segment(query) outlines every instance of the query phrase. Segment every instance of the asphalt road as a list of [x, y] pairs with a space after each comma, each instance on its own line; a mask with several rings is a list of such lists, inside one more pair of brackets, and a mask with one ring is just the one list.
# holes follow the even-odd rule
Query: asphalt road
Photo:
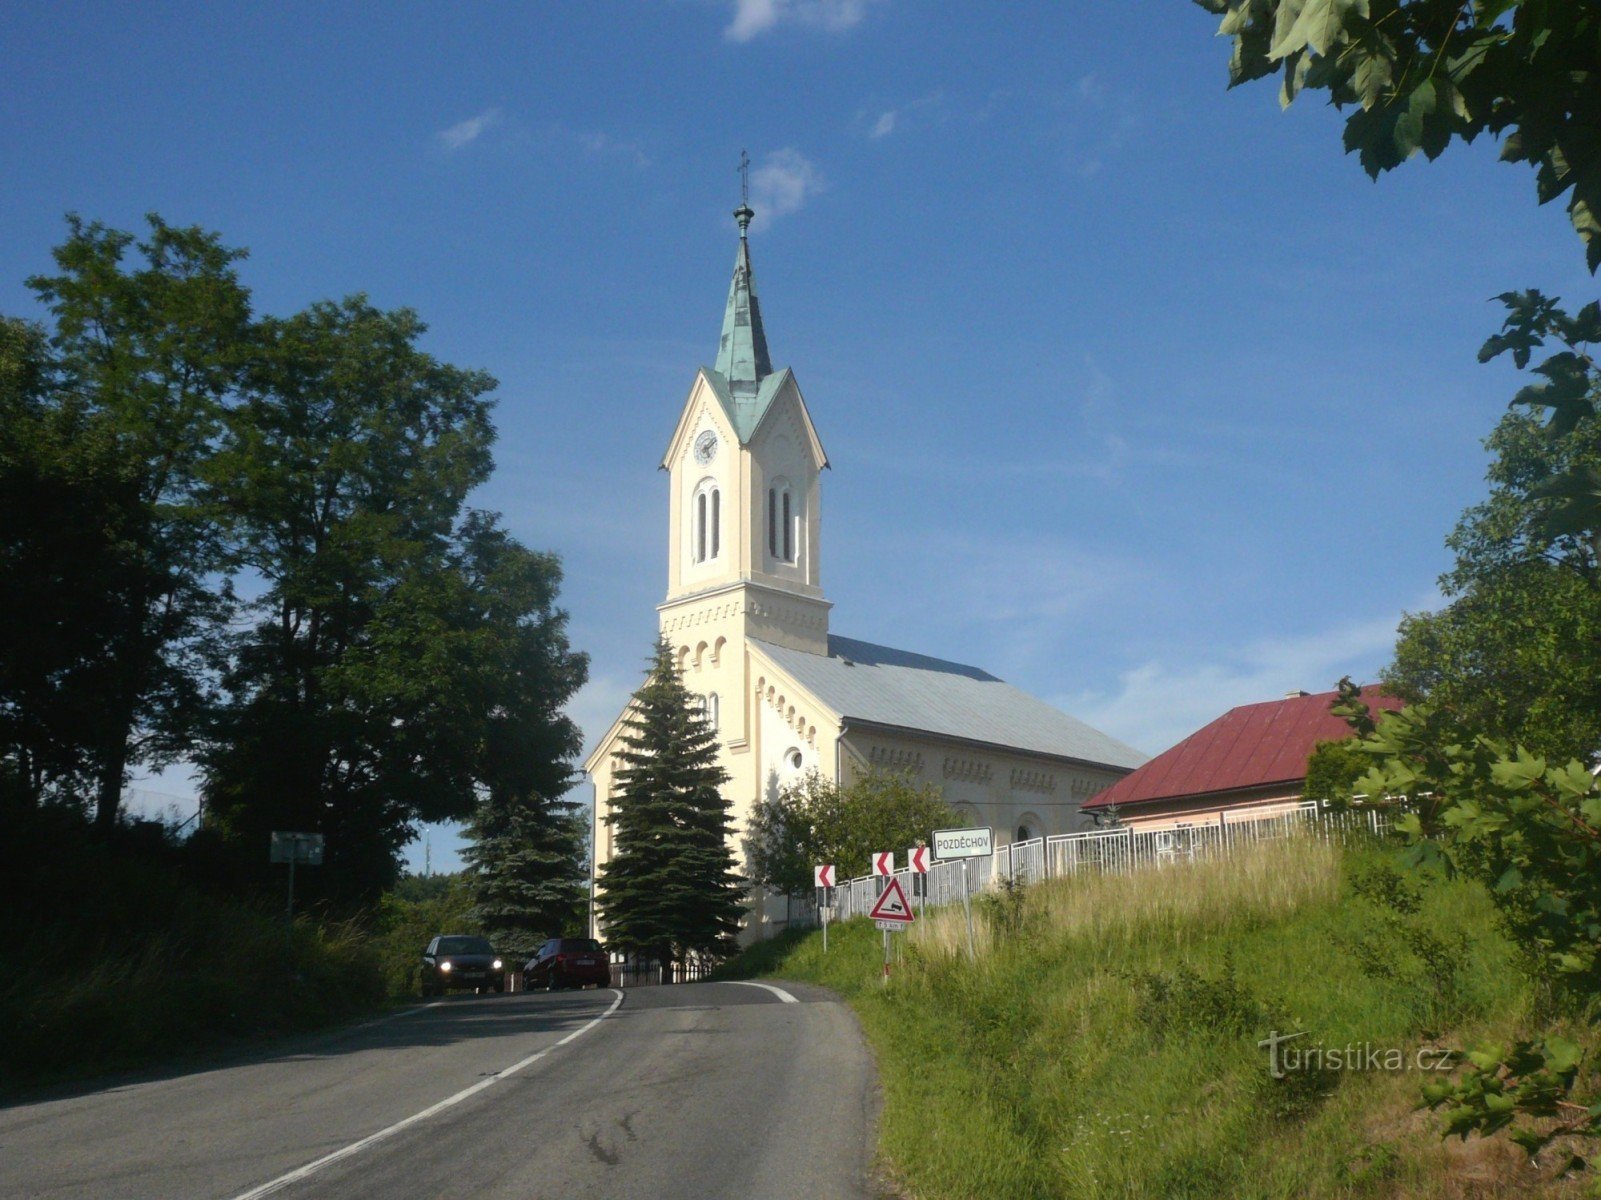
[[474, 1198], [665, 1200], [850, 1200], [871, 1195], [868, 1177], [876, 1085], [869, 1056], [849, 1009], [821, 989], [782, 983], [781, 995], [759, 985], [704, 983], [669, 987], [476, 997], [456, 996], [336, 1034], [280, 1046], [250, 1060], [0, 1107], [0, 1197], [183, 1200]]

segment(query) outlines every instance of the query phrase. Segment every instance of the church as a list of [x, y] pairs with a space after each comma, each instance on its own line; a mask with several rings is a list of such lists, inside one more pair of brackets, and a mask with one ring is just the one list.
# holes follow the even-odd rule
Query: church
[[[977, 668], [833, 634], [822, 582], [821, 473], [829, 462], [793, 371], [772, 365], [751, 266], [748, 233], [754, 212], [745, 202], [735, 211], [739, 240], [715, 364], [697, 371], [660, 465], [668, 474], [668, 583], [658, 622], [689, 690], [700, 697], [718, 734], [736, 829], [742, 829], [755, 804], [812, 770], [842, 784], [869, 770], [901, 772], [938, 787], [965, 825], [994, 827], [997, 844], [1080, 830], [1091, 824], [1081, 805], [1146, 761], [1138, 751]], [[626, 708], [583, 764], [595, 787], [594, 869], [610, 859], [612, 831], [605, 819]], [[788, 920], [789, 904], [781, 897], [753, 896], [745, 937], [765, 936]]]

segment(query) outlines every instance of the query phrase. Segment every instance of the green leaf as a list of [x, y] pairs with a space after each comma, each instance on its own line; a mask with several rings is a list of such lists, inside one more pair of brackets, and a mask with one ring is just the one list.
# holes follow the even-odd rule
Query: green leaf
[[1333, 46], [1345, 40], [1344, 23], [1350, 17], [1366, 17], [1369, 12], [1369, 0], [1279, 0], [1269, 57], [1276, 61], [1307, 48], [1320, 55], [1327, 53]]
[[1582, 1049], [1578, 1043], [1570, 1039], [1552, 1034], [1544, 1040], [1545, 1058], [1550, 1069], [1560, 1074], [1564, 1074], [1575, 1069], [1582, 1055]]
[[1407, 97], [1405, 110], [1396, 122], [1393, 135], [1397, 153], [1404, 159], [1423, 146], [1425, 121], [1434, 112], [1437, 102], [1437, 94], [1434, 82], [1426, 78], [1413, 89]]

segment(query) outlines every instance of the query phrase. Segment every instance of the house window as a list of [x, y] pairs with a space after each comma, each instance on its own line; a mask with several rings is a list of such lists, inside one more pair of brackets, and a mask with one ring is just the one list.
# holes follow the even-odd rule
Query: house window
[[720, 554], [720, 489], [708, 481], [698, 488], [693, 501], [692, 554], [693, 562], [699, 563], [717, 558]]

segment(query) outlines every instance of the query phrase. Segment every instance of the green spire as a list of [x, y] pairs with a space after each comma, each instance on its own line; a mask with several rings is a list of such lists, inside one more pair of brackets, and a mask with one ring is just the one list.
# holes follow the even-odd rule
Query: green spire
[[745, 202], [733, 212], [740, 229], [740, 239], [731, 286], [727, 302], [715, 368], [728, 382], [730, 390], [736, 398], [745, 399], [754, 396], [762, 379], [773, 374], [752, 273], [748, 245], [748, 229], [755, 212]]

